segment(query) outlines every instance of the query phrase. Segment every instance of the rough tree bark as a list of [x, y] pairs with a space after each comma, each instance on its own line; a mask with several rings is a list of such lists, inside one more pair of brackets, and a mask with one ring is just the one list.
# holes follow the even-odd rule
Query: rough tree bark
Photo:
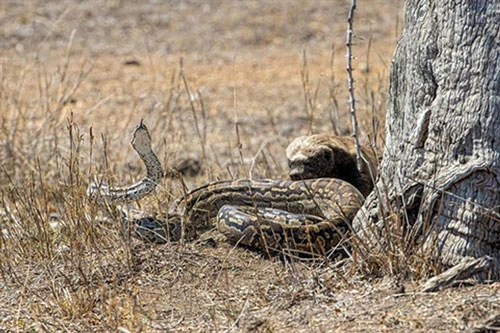
[[406, 3], [405, 28], [395, 51], [390, 76], [391, 83], [386, 128], [386, 144], [376, 189], [368, 198], [353, 222], [354, 230], [372, 246], [385, 246], [384, 229], [391, 220], [388, 212], [395, 212], [407, 225], [407, 232], [419, 233], [428, 249], [432, 249], [445, 266], [457, 265], [464, 257], [477, 258], [486, 255], [493, 257], [494, 265], [490, 276], [500, 278], [500, 2], [481, 0], [411, 0]]

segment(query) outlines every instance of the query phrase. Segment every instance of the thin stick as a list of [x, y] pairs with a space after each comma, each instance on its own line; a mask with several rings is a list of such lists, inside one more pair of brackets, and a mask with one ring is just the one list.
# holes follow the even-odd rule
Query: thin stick
[[334, 66], [335, 60], [335, 47], [333, 43], [331, 48], [330, 69], [330, 85], [329, 89], [331, 106], [329, 114], [332, 127], [332, 130], [335, 135], [339, 135], [339, 132], [337, 124], [338, 122], [338, 103], [335, 94], [336, 85], [335, 78]]
[[356, 114], [355, 104], [354, 89], [354, 82], [352, 72], [352, 39], [353, 27], [354, 11], [356, 7], [356, 0], [351, 0], [351, 4], [349, 9], [347, 23], [348, 21], [346, 45], [347, 49], [347, 65], [346, 69], [348, 74], [348, 83], [349, 97], [350, 111], [352, 120], [353, 132], [352, 136], [354, 137], [356, 150], [357, 162], [358, 169], [361, 169], [362, 164], [362, 160], [360, 150], [358, 134], [358, 124]]
[[262, 152], [271, 140], [269, 139], [265, 139], [261, 144], [252, 159], [249, 171], [249, 178], [252, 179], [253, 179], [253, 173], [256, 163], [256, 161], [259, 155], [264, 153]]
[[[193, 116], [195, 125], [196, 132], [201, 144], [203, 158], [206, 163], [207, 161], [206, 148], [206, 143], [205, 139], [206, 137], [205, 133], [202, 133], [197, 115], [196, 108], [194, 103], [195, 95], [192, 95], [184, 72], [183, 63], [183, 59], [181, 56], [180, 63], [180, 75], [183, 81], [184, 85], [186, 91]], [[202, 114], [205, 121], [205, 113], [202, 108]], [[203, 124], [203, 131], [206, 131], [206, 126]], [[198, 90], [198, 96], [201, 100], [201, 95]], [[200, 105], [204, 108], [203, 104]]]
[[236, 57], [233, 57], [233, 65], [232, 69], [233, 83], [233, 99], [234, 121], [235, 131], [236, 135], [238, 152], [239, 152], [240, 164], [242, 166], [244, 165], [244, 161], [242, 148], [243, 146], [239, 130], [240, 124], [238, 120], [238, 105], [236, 85], [235, 76], [235, 69]]

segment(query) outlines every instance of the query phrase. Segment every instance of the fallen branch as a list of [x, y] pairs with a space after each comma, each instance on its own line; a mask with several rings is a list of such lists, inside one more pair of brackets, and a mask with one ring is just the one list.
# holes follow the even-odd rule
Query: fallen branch
[[492, 258], [488, 256], [485, 256], [478, 259], [466, 258], [459, 264], [436, 276], [428, 280], [422, 287], [422, 292], [431, 292], [441, 290], [446, 288], [458, 281], [467, 279], [475, 275], [486, 272], [488, 270], [492, 267], [493, 262]]
[[356, 7], [356, 0], [351, 0], [351, 4], [349, 9], [347, 23], [348, 21], [346, 42], [347, 52], [346, 59], [347, 57], [347, 64], [346, 68], [348, 75], [348, 84], [349, 98], [350, 110], [352, 121], [353, 132], [352, 136], [354, 137], [356, 152], [358, 169], [362, 169], [362, 159], [360, 149], [358, 133], [358, 126], [355, 105], [354, 84], [352, 64], [352, 37], [353, 31], [354, 11]]

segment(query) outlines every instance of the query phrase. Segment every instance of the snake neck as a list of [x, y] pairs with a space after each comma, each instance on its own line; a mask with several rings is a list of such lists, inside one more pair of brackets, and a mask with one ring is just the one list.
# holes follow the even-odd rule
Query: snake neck
[[159, 183], [163, 177], [163, 172], [161, 164], [157, 156], [152, 149], [145, 152], [138, 152], [141, 159], [146, 167], [147, 175], [139, 181], [129, 186], [123, 187], [111, 187], [102, 184], [98, 185], [94, 183], [90, 185], [87, 191], [90, 197], [96, 198], [98, 202], [106, 201], [115, 203], [124, 202], [141, 199], [154, 190], [154, 189]]

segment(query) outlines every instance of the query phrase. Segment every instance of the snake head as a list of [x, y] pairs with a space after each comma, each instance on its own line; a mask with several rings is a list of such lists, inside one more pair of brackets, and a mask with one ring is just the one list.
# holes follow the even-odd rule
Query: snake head
[[151, 138], [147, 128], [142, 119], [140, 123], [136, 128], [133, 135], [132, 141], [132, 145], [135, 150], [140, 154], [147, 152], [151, 150]]

